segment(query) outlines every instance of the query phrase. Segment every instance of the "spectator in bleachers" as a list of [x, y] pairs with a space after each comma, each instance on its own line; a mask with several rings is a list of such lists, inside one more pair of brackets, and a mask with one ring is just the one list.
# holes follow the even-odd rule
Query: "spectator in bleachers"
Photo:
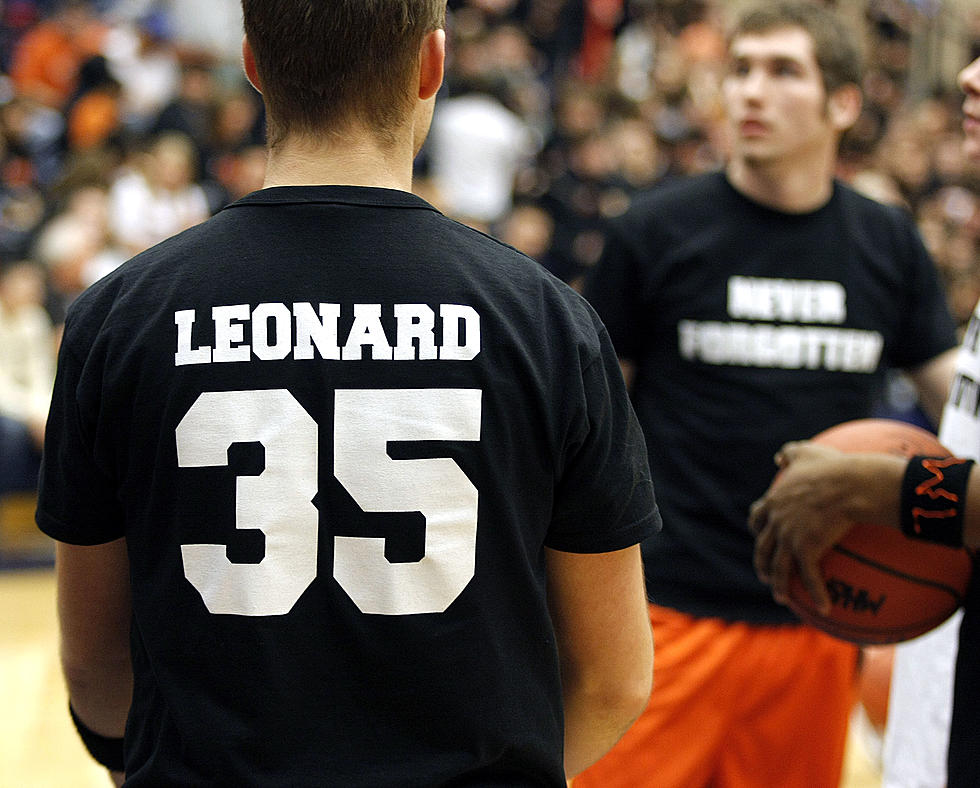
[[556, 275], [562, 274], [552, 257], [555, 224], [554, 220], [542, 206], [532, 201], [521, 201], [515, 205], [506, 217], [494, 227], [494, 234], [502, 240], [535, 260]]
[[32, 491], [36, 485], [42, 443], [54, 372], [54, 343], [51, 323], [42, 305], [44, 293], [44, 274], [36, 265], [26, 262], [17, 262], [0, 267], [0, 494]]
[[205, 192], [197, 182], [197, 160], [193, 143], [186, 135], [174, 132], [161, 135], [154, 139], [148, 151], [135, 159], [135, 165], [125, 168], [112, 183], [109, 193], [109, 228], [122, 247], [131, 254], [136, 254], [163, 240], [208, 218], [210, 211]]
[[216, 162], [212, 172], [226, 202], [232, 202], [263, 187], [267, 159], [265, 147], [260, 144], [246, 147], [223, 156]]
[[54, 109], [62, 109], [76, 87], [79, 68], [86, 58], [100, 53], [105, 27], [95, 15], [90, 5], [82, 0], [62, 0], [55, 12], [24, 33], [17, 43], [11, 59], [10, 72], [20, 97], [32, 100]]
[[62, 324], [67, 307], [85, 288], [123, 262], [129, 255], [112, 243], [108, 227], [108, 197], [104, 188], [97, 185], [86, 185], [78, 188], [69, 195], [64, 208], [52, 216], [39, 231], [34, 249], [34, 258], [46, 268], [50, 290], [47, 301], [48, 312], [57, 325]]
[[178, 132], [186, 136], [194, 145], [196, 158], [195, 167], [202, 172], [205, 166], [219, 104], [217, 79], [212, 62], [207, 61], [194, 61], [183, 65], [178, 92], [163, 108], [147, 130], [146, 137], [151, 137], [167, 132]]
[[28, 155], [13, 132], [12, 127], [17, 111], [15, 102], [11, 101], [5, 106], [0, 106], [0, 259], [13, 259], [22, 257], [27, 254], [33, 235], [45, 215], [46, 207], [44, 195], [34, 185], [33, 168]]
[[107, 33], [103, 50], [113, 77], [120, 83], [123, 124], [134, 134], [144, 134], [150, 125], [178, 92], [181, 75], [178, 54], [172, 39], [169, 21], [164, 13], [156, 12], [146, 14], [132, 22], [120, 21]]
[[241, 191], [245, 184], [251, 185], [250, 191], [262, 187], [262, 178], [255, 178], [255, 165], [260, 162], [263, 169], [265, 160], [264, 143], [264, 112], [259, 95], [246, 84], [223, 92], [216, 104], [215, 113], [204, 155], [201, 185], [205, 191], [212, 214], [246, 192]]
[[68, 151], [79, 152], [95, 150], [111, 145], [121, 146], [123, 129], [122, 106], [122, 89], [120, 84], [110, 72], [106, 58], [100, 54], [89, 58], [80, 65], [78, 83], [75, 91], [66, 104], [64, 111], [66, 123], [64, 144]]
[[428, 155], [431, 172], [446, 212], [475, 226], [487, 228], [506, 214], [511, 207], [517, 172], [534, 157], [538, 144], [534, 133], [518, 114], [507, 107], [503, 84], [488, 77], [485, 81], [475, 78], [456, 95], [442, 100], [435, 110], [428, 146]]

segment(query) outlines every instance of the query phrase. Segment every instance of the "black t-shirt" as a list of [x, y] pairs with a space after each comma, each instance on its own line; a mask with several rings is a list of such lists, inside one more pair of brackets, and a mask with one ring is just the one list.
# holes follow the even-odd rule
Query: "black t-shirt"
[[42, 529], [58, 540], [91, 545], [126, 536], [132, 574], [134, 695], [126, 736], [127, 785], [562, 785], [562, 715], [556, 646], [545, 595], [544, 546], [571, 552], [606, 552], [638, 543], [660, 526], [642, 439], [606, 332], [587, 303], [525, 256], [446, 218], [412, 194], [355, 187], [280, 187], [251, 194], [202, 224], [140, 255], [81, 295], [68, 316], [49, 424], [38, 517]]
[[980, 784], [980, 656], [980, 579], [980, 575], [975, 571], [964, 605], [964, 613], [960, 628], [955, 677], [953, 705], [948, 757], [947, 788], [974, 788]]
[[664, 529], [643, 545], [649, 597], [655, 602], [697, 615], [761, 623], [795, 622], [790, 610], [775, 603], [751, 567], [753, 541], [746, 524], [749, 505], [765, 491], [774, 474], [773, 454], [787, 440], [808, 438], [833, 424], [870, 415], [886, 368], [913, 368], [955, 345], [954, 326], [933, 264], [905, 213], [862, 197], [838, 183], [828, 204], [803, 216], [780, 213], [750, 201], [734, 189], [720, 172], [669, 183], [644, 195], [610, 229], [607, 248], [586, 292], [608, 328], [618, 353], [637, 364], [632, 397], [646, 436]]

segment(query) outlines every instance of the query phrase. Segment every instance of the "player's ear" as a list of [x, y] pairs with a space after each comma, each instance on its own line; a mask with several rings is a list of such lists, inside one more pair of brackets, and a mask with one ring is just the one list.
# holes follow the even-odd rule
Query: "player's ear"
[[860, 115], [863, 103], [862, 91], [856, 84], [846, 84], [832, 91], [828, 99], [828, 113], [832, 124], [838, 131], [843, 132], [852, 127], [857, 121]]
[[443, 81], [446, 46], [446, 39], [445, 30], [438, 29], [429, 32], [423, 40], [420, 51], [419, 81], [418, 92], [419, 99], [425, 101], [435, 96]]
[[242, 42], [242, 50], [243, 66], [247, 79], [258, 92], [262, 94], [262, 89], [257, 70], [253, 51], [246, 35]]

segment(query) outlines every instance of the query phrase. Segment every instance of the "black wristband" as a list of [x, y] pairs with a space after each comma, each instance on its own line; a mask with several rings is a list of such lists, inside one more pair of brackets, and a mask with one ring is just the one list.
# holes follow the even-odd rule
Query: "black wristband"
[[903, 478], [901, 492], [901, 531], [909, 537], [958, 548], [963, 546], [963, 522], [967, 483], [973, 461], [956, 458], [937, 458], [922, 456], [913, 456], [909, 461]]
[[93, 731], [81, 720], [69, 701], [69, 709], [70, 715], [83, 743], [90, 754], [95, 760], [111, 771], [125, 772], [123, 737], [116, 738], [103, 736]]

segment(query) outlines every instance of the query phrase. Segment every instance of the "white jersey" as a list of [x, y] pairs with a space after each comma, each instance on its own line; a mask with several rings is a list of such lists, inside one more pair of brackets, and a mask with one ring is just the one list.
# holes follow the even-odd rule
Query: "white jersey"
[[[958, 636], [962, 613], [958, 612], [940, 627], [921, 637], [896, 647], [889, 704], [889, 713], [885, 736], [883, 788], [943, 788], [946, 783], [946, 757], [948, 747]], [[980, 460], [980, 304], [967, 329], [957, 360], [956, 373], [944, 411], [939, 436], [940, 442], [957, 456]]]

